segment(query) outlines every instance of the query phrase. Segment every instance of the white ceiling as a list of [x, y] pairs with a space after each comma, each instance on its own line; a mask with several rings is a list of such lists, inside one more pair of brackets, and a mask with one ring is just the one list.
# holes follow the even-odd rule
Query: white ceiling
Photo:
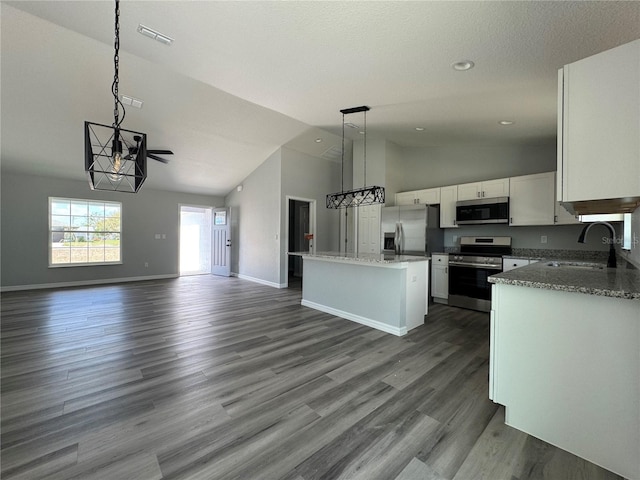
[[[128, 107], [123, 128], [147, 132], [150, 148], [171, 148], [175, 153], [168, 166], [151, 161], [146, 187], [225, 195], [282, 144], [317, 156], [341, 143], [341, 108], [368, 105], [367, 134], [405, 146], [456, 144], [488, 145], [549, 143], [555, 139], [557, 70], [563, 65], [640, 37], [640, 2], [582, 1], [467, 2], [449, 1], [388, 2], [324, 1], [289, 2], [181, 1], [121, 1], [121, 28], [120, 92], [144, 100], [141, 111]], [[83, 121], [112, 124], [112, 101], [114, 5], [112, 1], [2, 1], [2, 86], [2, 167], [7, 170], [83, 178]], [[169, 48], [135, 32], [140, 23], [176, 39]], [[466, 72], [453, 71], [451, 63], [467, 59], [475, 61], [475, 68]], [[354, 114], [346, 120], [361, 124], [362, 117]], [[504, 119], [516, 121], [507, 128], [497, 123]]]

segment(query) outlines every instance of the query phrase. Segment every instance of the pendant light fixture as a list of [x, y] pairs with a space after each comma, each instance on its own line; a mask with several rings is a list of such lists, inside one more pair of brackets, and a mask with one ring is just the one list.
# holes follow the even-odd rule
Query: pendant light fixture
[[[385, 202], [385, 191], [384, 187], [376, 186], [366, 186], [366, 136], [367, 132], [366, 121], [366, 112], [371, 109], [367, 106], [361, 106], [340, 110], [342, 117], [342, 177], [341, 192], [326, 195], [326, 207], [332, 209], [336, 209], [352, 207], [357, 207], [363, 205], [368, 205]], [[364, 116], [364, 128], [362, 133], [364, 134], [364, 145], [363, 150], [364, 156], [363, 161], [364, 169], [363, 188], [345, 191], [344, 188], [344, 168], [345, 134], [345, 115], [359, 112], [363, 112]]]
[[[115, 0], [114, 76], [112, 87], [112, 93], [114, 101], [114, 121], [111, 126], [85, 121], [85, 168], [91, 189], [97, 190], [121, 191], [134, 193], [138, 191], [146, 179], [146, 160], [147, 156], [146, 145], [146, 134], [123, 129], [121, 125], [126, 113], [118, 95], [119, 78], [119, 19], [120, 13], [119, 0]], [[122, 117], [119, 116], [122, 108]]]

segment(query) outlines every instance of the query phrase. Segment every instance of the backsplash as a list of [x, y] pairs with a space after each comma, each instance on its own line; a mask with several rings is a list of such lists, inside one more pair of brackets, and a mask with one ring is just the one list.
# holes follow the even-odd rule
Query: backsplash
[[[608, 254], [609, 247], [606, 229], [599, 230], [593, 229], [589, 234], [586, 245], [577, 242], [584, 225], [579, 225], [553, 226], [533, 226], [511, 227], [507, 225], [470, 225], [462, 227], [445, 229], [444, 241], [445, 247], [458, 247], [460, 236], [508, 236], [512, 238], [512, 248], [519, 249], [566, 250], [580, 252], [602, 251]], [[621, 225], [619, 221], [613, 224], [616, 231], [616, 235], [620, 235]], [[546, 243], [541, 242], [545, 236]]]
[[[561, 249], [544, 249], [522, 248], [512, 248], [512, 253], [509, 257], [552, 260], [571, 260], [598, 263], [607, 263], [608, 257], [608, 251], [593, 251]], [[617, 259], [618, 268], [636, 268], [633, 264], [627, 261], [627, 259], [618, 252]], [[459, 253], [459, 247], [445, 247], [443, 252], [451, 254]]]

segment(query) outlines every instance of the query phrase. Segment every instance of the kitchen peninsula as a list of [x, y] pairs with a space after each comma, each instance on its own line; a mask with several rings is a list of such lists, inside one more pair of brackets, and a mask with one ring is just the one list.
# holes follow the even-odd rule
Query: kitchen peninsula
[[628, 268], [613, 268], [582, 262], [543, 261], [489, 277], [493, 285], [490, 355], [490, 399], [505, 406], [505, 423], [575, 454], [629, 479], [640, 480], [640, 464], [637, 459], [640, 449], [640, 270]]
[[348, 254], [331, 252], [309, 253], [291, 253], [302, 256], [304, 273], [303, 282], [302, 305], [350, 320], [399, 336], [404, 335], [410, 330], [423, 324], [428, 306], [428, 285], [429, 257], [421, 256], [370, 254]]

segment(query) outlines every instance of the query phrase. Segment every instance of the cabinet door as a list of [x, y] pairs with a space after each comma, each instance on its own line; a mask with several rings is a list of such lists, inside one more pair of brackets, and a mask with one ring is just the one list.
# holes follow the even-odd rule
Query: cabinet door
[[510, 178], [505, 178], [503, 179], [499, 179], [488, 181], [482, 182], [482, 191], [481, 196], [486, 198], [501, 197], [509, 196], [510, 192]]
[[432, 276], [431, 280], [432, 284], [432, 289], [431, 293], [434, 298], [448, 299], [448, 255], [432, 255]]
[[415, 194], [416, 199], [416, 203], [420, 204], [424, 204], [433, 205], [440, 204], [440, 188], [431, 188], [433, 189], [428, 189], [416, 191]]
[[396, 205], [411, 205], [415, 203], [416, 193], [415, 191], [410, 191], [408, 192], [402, 192], [396, 193], [395, 198]]
[[548, 172], [546, 173], [516, 177], [512, 177], [510, 183], [510, 225], [514, 226], [531, 225], [553, 225], [555, 213], [555, 179], [554, 172]]
[[481, 197], [482, 185], [479, 181], [474, 183], [462, 184], [457, 186], [457, 200], [461, 201], [465, 200], [469, 200], [476, 199]]
[[640, 39], [632, 42], [567, 65], [563, 68], [562, 101], [558, 119], [562, 127], [558, 148], [558, 173], [563, 175], [558, 200], [573, 201], [630, 197], [640, 196], [640, 136], [637, 131], [640, 121]]
[[362, 253], [380, 253], [381, 249], [380, 243], [381, 239], [380, 224], [380, 205], [370, 205], [368, 206], [362, 206], [358, 207], [358, 251]]
[[455, 220], [456, 218], [456, 203], [458, 199], [458, 186], [441, 187], [440, 192], [440, 228], [450, 228], [457, 227]]
[[503, 258], [503, 271], [506, 272], [522, 266], [529, 265], [530, 262], [529, 259], [515, 258]]

